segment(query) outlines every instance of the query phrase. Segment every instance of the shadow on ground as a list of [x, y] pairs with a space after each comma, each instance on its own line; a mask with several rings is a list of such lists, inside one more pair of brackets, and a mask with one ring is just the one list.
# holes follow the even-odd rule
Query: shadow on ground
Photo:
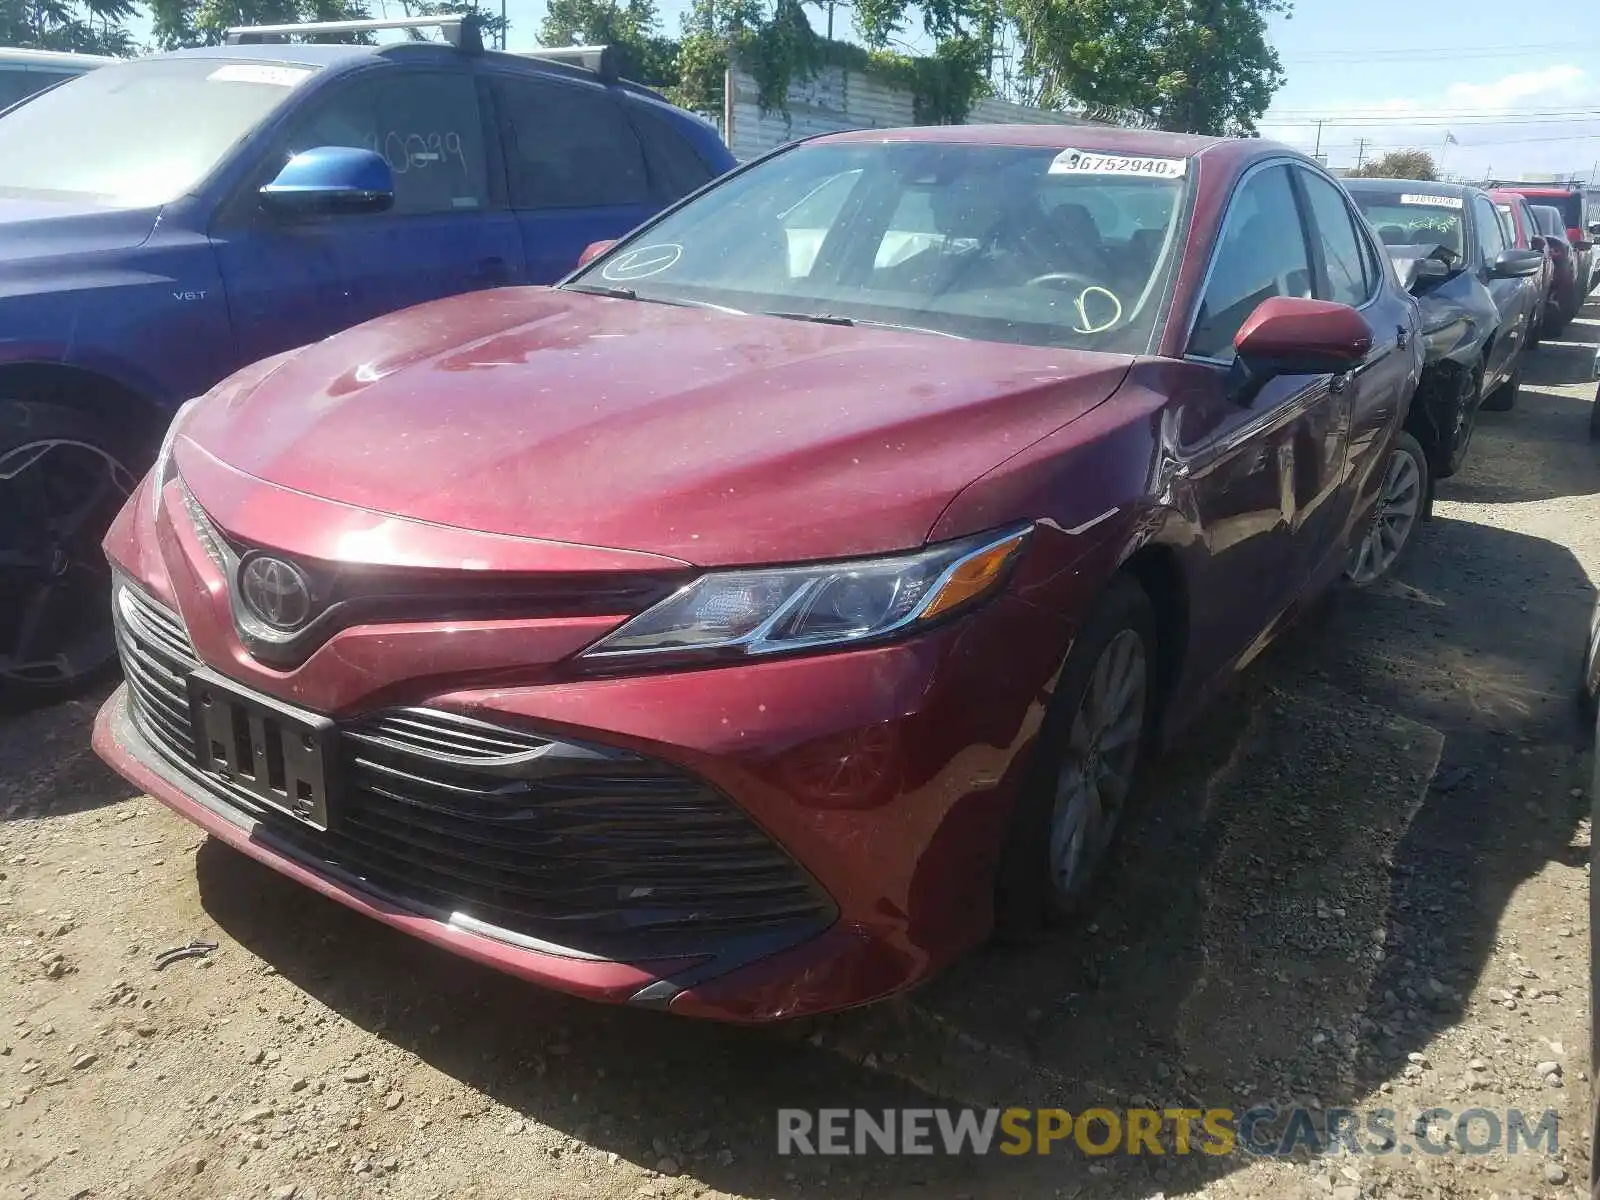
[[112, 804], [139, 793], [102, 763], [89, 746], [95, 713], [115, 685], [108, 683], [81, 697], [50, 706], [0, 715], [0, 821], [60, 816]]
[[1596, 347], [1600, 340], [1600, 320], [1574, 321], [1558, 340], [1545, 342], [1528, 357], [1517, 408], [1507, 413], [1480, 412], [1467, 470], [1444, 485], [1441, 494], [1466, 503], [1508, 503], [1600, 494], [1600, 443], [1590, 443], [1589, 428], [1596, 386], [1591, 380]]
[[[564, 1000], [425, 948], [299, 889], [213, 842], [197, 857], [203, 903], [222, 928], [318, 999], [467, 1084], [547, 1124], [650, 1167], [661, 1152], [638, 1132], [663, 1137], [696, 1179], [736, 1194], [787, 1194], [822, 1181], [823, 1163], [778, 1159], [773, 1149], [777, 1107], [991, 1104], [1225, 1106], [1356, 1103], [1459, 1015], [1462, 999], [1492, 953], [1497, 921], [1513, 889], [1567, 849], [1581, 812], [1566, 790], [1580, 770], [1572, 668], [1594, 594], [1572, 554], [1552, 542], [1462, 521], [1437, 518], [1401, 582], [1374, 593], [1339, 595], [1269, 655], [1178, 754], [1159, 766], [1092, 923], [1037, 947], [985, 951], [905, 1001], [810, 1026], [839, 1056], [783, 1032], [728, 1029]], [[1076, 1195], [1154, 1194], [1235, 1169], [1242, 1159], [1189, 1158], [1086, 1160], [855, 1160], [832, 1165], [829, 1194], [988, 1196], [1070, 1184]], [[731, 1164], [715, 1157], [722, 1146], [739, 1147]]]

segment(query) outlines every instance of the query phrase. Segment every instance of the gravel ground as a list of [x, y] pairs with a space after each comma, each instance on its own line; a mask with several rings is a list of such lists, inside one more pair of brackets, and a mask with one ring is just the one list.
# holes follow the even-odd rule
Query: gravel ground
[[[1434, 518], [1399, 579], [1367, 594], [1340, 594], [1259, 664], [1184, 750], [1159, 766], [1098, 907], [1081, 929], [1042, 946], [987, 950], [911, 996], [870, 1010], [780, 1031], [727, 1029], [566, 1001], [437, 953], [294, 887], [200, 834], [102, 769], [86, 744], [96, 697], [0, 722], [0, 1191], [0, 1197], [905, 1197], [1330, 1197], [1580, 1196], [1587, 1165], [1587, 756], [1571, 703], [1577, 654], [1600, 566], [1600, 453], [1585, 440], [1597, 309], [1535, 354], [1517, 411], [1483, 416], [1467, 471], [1442, 487]], [[984, 1105], [1141, 1106], [1277, 1107], [1557, 1111], [1558, 1153], [1355, 1156], [886, 1159], [779, 1158], [774, 1135], [776, 1108]], [[220, 943], [213, 955], [154, 970], [153, 954], [198, 937]]]

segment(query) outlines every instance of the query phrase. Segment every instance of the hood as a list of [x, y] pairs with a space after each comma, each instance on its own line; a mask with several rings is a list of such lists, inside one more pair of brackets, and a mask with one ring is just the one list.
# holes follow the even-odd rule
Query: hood
[[160, 213], [160, 208], [125, 209], [102, 206], [85, 199], [61, 200], [16, 199], [0, 196], [0, 272], [17, 261], [119, 250], [139, 246], [150, 237]]
[[501, 289], [429, 304], [359, 326], [221, 385], [192, 411], [180, 434], [223, 462], [262, 481], [368, 510], [500, 534], [655, 553], [702, 565], [795, 561], [902, 549], [920, 544], [952, 496], [979, 475], [1108, 398], [1125, 375], [1132, 358], [724, 313], [543, 289]]

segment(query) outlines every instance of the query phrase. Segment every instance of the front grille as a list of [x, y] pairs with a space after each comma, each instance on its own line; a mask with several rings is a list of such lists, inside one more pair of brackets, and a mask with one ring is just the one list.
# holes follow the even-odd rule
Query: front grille
[[673, 766], [622, 750], [555, 739], [430, 708], [392, 709], [340, 723], [335, 801], [324, 832], [258, 803], [248, 792], [197, 766], [185, 677], [200, 665], [176, 615], [125, 583], [118, 587], [115, 611], [134, 724], [157, 751], [194, 777], [210, 794], [259, 820], [278, 844], [430, 914], [456, 914], [562, 947], [616, 959], [715, 952], [730, 940], [805, 935], [832, 920], [834, 907], [814, 881], [734, 804], [707, 783]]

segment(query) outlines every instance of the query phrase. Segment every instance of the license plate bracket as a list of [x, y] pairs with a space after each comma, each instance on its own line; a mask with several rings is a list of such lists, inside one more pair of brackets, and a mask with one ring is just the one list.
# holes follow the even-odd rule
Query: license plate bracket
[[186, 677], [198, 766], [254, 800], [317, 830], [327, 830], [331, 805], [338, 737], [337, 724], [330, 718], [246, 690], [204, 667]]

